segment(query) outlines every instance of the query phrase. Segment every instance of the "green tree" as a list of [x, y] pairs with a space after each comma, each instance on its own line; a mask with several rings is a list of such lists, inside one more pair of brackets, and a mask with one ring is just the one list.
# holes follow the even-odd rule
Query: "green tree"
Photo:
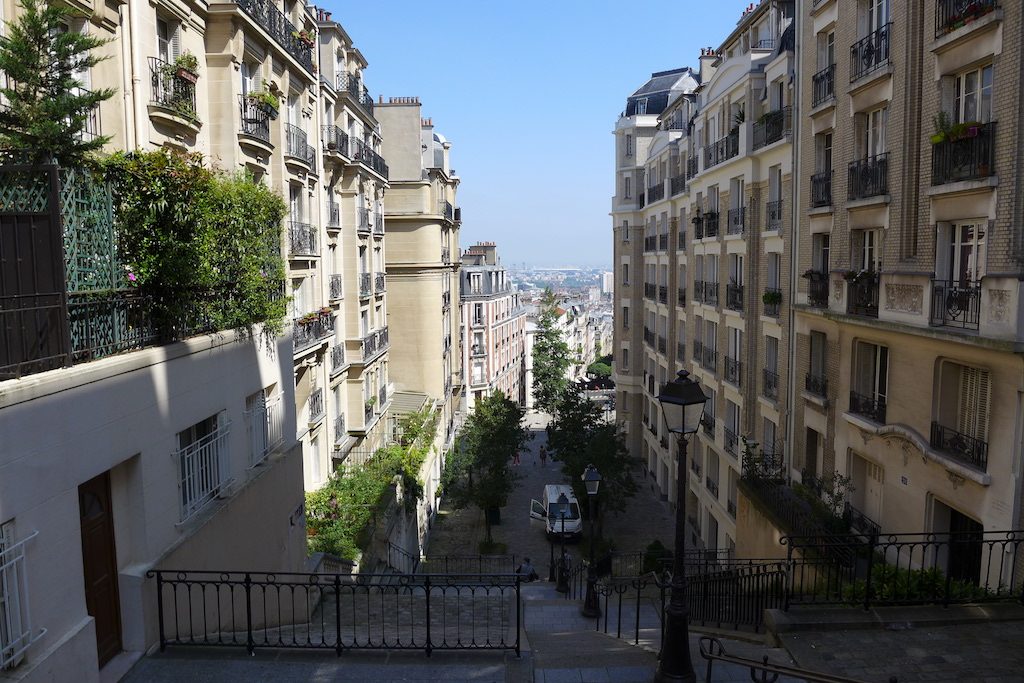
[[602, 483], [597, 503], [599, 517], [604, 511], [621, 513], [626, 507], [627, 499], [635, 495], [638, 487], [632, 476], [632, 468], [635, 462], [625, 445], [624, 439], [615, 426], [604, 421], [601, 409], [576, 387], [571, 385], [562, 395], [555, 418], [551, 425], [549, 443], [562, 467], [562, 471], [571, 483], [580, 501], [586, 498], [585, 488], [580, 478], [588, 464], [593, 464], [602, 475]]
[[570, 350], [557, 327], [559, 317], [558, 300], [551, 289], [547, 288], [542, 296], [538, 326], [533, 349], [534, 399], [539, 409], [550, 414], [555, 413], [561, 396], [569, 385], [566, 374], [571, 362]]
[[88, 91], [81, 88], [80, 75], [106, 58], [95, 55], [94, 50], [107, 42], [95, 36], [66, 29], [68, 19], [74, 16], [73, 10], [65, 4], [40, 0], [22, 0], [22, 10], [0, 38], [0, 70], [7, 75], [6, 84], [0, 90], [7, 104], [0, 112], [0, 149], [33, 162], [58, 161], [67, 166], [80, 165], [109, 141], [109, 137], [99, 136], [87, 140], [82, 136], [90, 111], [99, 103], [113, 96], [115, 91], [109, 88]]
[[456, 447], [448, 456], [441, 482], [443, 491], [455, 509], [462, 509], [472, 505], [484, 512], [487, 543], [493, 543], [491, 525], [487, 510], [504, 506], [518, 479], [509, 466], [514, 454], [524, 446], [530, 435], [522, 423], [524, 410], [500, 391], [478, 402], [458, 438]]
[[593, 362], [587, 369], [588, 374], [601, 378], [607, 378], [611, 376], [612, 372], [611, 366], [602, 362]]

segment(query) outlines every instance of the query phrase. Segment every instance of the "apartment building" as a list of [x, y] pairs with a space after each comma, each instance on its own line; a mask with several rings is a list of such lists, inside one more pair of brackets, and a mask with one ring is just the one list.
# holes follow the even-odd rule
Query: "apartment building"
[[435, 444], [421, 470], [425, 496], [420, 502], [416, 538], [407, 538], [403, 546], [418, 556], [425, 545], [429, 526], [437, 509], [437, 491], [444, 459], [454, 440], [462, 396], [459, 302], [452, 306], [453, 291], [458, 297], [459, 279], [459, 232], [462, 210], [456, 206], [459, 179], [450, 165], [451, 143], [435, 130], [432, 120], [423, 118], [419, 97], [395, 97], [375, 106], [384, 140], [383, 150], [390, 163], [390, 187], [383, 207], [388, 227], [386, 270], [392, 304], [388, 311], [388, 326], [395, 338], [390, 351], [390, 363], [395, 382], [395, 416], [429, 403], [438, 414]]
[[796, 195], [798, 201], [794, 363], [792, 476], [807, 481], [839, 471], [853, 479], [848, 499], [859, 525], [889, 531], [978, 532], [1020, 527], [1021, 519], [1021, 369], [1017, 351], [1024, 329], [1020, 314], [1022, 255], [1019, 124], [1022, 63], [1022, 5], [1010, 2], [933, 0], [917, 3], [813, 1], [800, 3], [799, 111]]
[[522, 405], [526, 406], [526, 335], [527, 311], [520, 301], [520, 295], [513, 290], [505, 268], [499, 263], [495, 242], [481, 242], [470, 247], [463, 253], [460, 280], [463, 342], [462, 359], [467, 390], [468, 411], [481, 399], [498, 391]]

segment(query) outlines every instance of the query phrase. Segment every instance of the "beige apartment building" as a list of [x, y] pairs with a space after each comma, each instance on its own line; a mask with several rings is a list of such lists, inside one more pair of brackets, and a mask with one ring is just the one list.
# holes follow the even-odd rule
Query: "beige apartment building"
[[471, 412], [478, 401], [499, 391], [523, 406], [527, 406], [526, 358], [527, 312], [507, 276], [506, 269], [500, 263], [495, 242], [480, 242], [463, 252], [460, 282], [462, 319], [461, 323], [463, 343], [462, 362], [466, 386], [467, 412]]
[[384, 140], [383, 150], [390, 165], [390, 187], [384, 205], [388, 229], [386, 268], [391, 301], [387, 320], [394, 339], [390, 352], [391, 371], [395, 380], [394, 416], [430, 405], [438, 416], [434, 446], [420, 472], [426, 496], [420, 501], [415, 538], [409, 529], [400, 545], [418, 557], [425, 547], [428, 531], [438, 507], [437, 492], [444, 460], [454, 441], [462, 395], [460, 328], [458, 298], [459, 276], [459, 232], [462, 210], [456, 206], [459, 179], [450, 165], [450, 143], [435, 130], [431, 120], [422, 118], [419, 97], [395, 97], [375, 107]]
[[798, 203], [795, 322], [792, 476], [806, 480], [839, 472], [853, 478], [849, 501], [865, 528], [876, 524], [886, 531], [976, 532], [1018, 528], [1021, 522], [1021, 399], [1024, 382], [1019, 354], [1024, 331], [1020, 302], [1024, 259], [1021, 213], [1019, 124], [1024, 9], [1015, 2], [928, 0], [918, 3], [813, 1], [800, 2], [801, 34], [796, 198]]

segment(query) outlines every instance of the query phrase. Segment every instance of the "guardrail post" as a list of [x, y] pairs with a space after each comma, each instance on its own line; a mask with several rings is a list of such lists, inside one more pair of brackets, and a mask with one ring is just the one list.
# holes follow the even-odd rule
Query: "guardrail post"
[[254, 641], [252, 629], [252, 616], [251, 593], [252, 580], [250, 574], [246, 572], [244, 579], [244, 583], [246, 599], [247, 625], [247, 650], [251, 657], [254, 655]]
[[522, 611], [521, 588], [521, 577], [517, 573], [515, 580], [516, 608], [516, 629], [515, 652], [518, 659], [521, 654], [521, 643], [520, 643], [522, 624], [521, 625]]
[[158, 570], [155, 572], [157, 589], [158, 607], [159, 635], [160, 643], [160, 651], [164, 653], [166, 646], [163, 599], [162, 590], [162, 572]]
[[868, 560], [867, 573], [865, 587], [864, 608], [866, 611], [870, 609], [870, 600], [872, 585], [872, 573], [874, 561], [874, 555], [877, 539], [873, 534], [869, 536], [868, 549]]
[[786, 573], [783, 600], [783, 611], [789, 611], [791, 595], [796, 578], [795, 564], [793, 560], [793, 549], [791, 541], [787, 546]]
[[[426, 655], [430, 658], [432, 649], [431, 634], [430, 596], [431, 590], [430, 575], [426, 575], [424, 584], [425, 594], [426, 635]], [[446, 569], [447, 567], [447, 559], [446, 561]]]
[[341, 622], [340, 595], [340, 575], [336, 573], [334, 577], [335, 598], [336, 608], [335, 624], [336, 628], [336, 641], [335, 648], [337, 657], [341, 657], [342, 651]]

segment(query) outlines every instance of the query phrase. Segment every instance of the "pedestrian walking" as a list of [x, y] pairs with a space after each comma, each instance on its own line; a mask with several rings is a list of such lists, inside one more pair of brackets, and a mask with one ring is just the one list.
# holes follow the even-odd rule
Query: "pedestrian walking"
[[546, 467], [547, 455], [546, 447], [542, 445], [539, 450], [539, 455], [542, 467]]

